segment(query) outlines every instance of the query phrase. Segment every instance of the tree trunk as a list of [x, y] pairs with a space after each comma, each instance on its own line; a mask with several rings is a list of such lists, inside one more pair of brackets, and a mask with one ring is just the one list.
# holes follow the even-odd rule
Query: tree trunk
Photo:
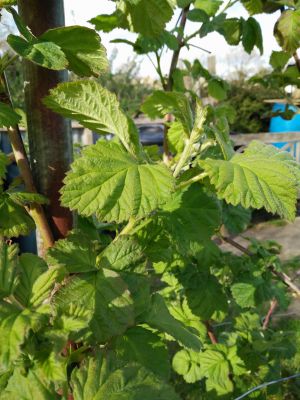
[[[42, 103], [42, 99], [46, 96], [51, 88], [68, 79], [67, 71], [52, 71], [38, 66], [25, 60], [23, 66], [25, 85], [25, 98], [28, 122], [28, 133], [30, 152], [30, 158], [33, 171], [34, 180], [38, 191], [48, 197], [50, 204], [46, 208], [46, 214], [55, 238], [63, 238], [72, 227], [72, 215], [70, 211], [60, 206], [60, 196], [59, 191], [62, 185], [62, 181], [71, 161], [72, 153], [71, 130], [69, 121], [47, 109]], [[65, 25], [63, 0], [19, 0], [18, 5], [20, 14], [23, 20], [30, 28], [33, 34], [38, 36], [48, 29]]]

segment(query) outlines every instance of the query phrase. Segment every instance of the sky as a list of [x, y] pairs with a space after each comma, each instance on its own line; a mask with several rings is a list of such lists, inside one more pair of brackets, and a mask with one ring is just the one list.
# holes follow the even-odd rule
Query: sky
[[[217, 73], [224, 76], [231, 69], [235, 69], [238, 59], [243, 63], [248, 65], [249, 70], [254, 72], [258, 65], [267, 64], [272, 50], [278, 50], [279, 48], [273, 35], [273, 27], [278, 17], [278, 13], [268, 15], [259, 15], [255, 16], [262, 28], [264, 45], [264, 53], [262, 61], [259, 57], [253, 58], [246, 55], [241, 47], [237, 49], [236, 46], [229, 46], [223, 37], [217, 33], [212, 33], [203, 38], [194, 38], [191, 43], [206, 49], [216, 56], [217, 64]], [[115, 10], [114, 3], [108, 0], [65, 0], [65, 6], [66, 24], [69, 25], [77, 24], [91, 26], [87, 21], [100, 14], [109, 14]], [[100, 34], [103, 43], [107, 50], [109, 57], [115, 47], [118, 51], [117, 57], [115, 61], [115, 68], [118, 68], [135, 55], [129, 45], [110, 43], [111, 40], [119, 38], [131, 40], [135, 38], [134, 34], [120, 29], [108, 34]], [[189, 50], [183, 49], [180, 58], [192, 61], [198, 58], [205, 64], [207, 57], [207, 53], [191, 46]], [[140, 70], [140, 76], [150, 76], [155, 78], [156, 74], [150, 61], [144, 56], [139, 56], [137, 60], [141, 63]], [[244, 18], [248, 18], [248, 14], [241, 5], [234, 5], [228, 12], [228, 16], [233, 17], [243, 16]], [[163, 72], [167, 72], [170, 63], [171, 55], [170, 51], [165, 54], [162, 64]], [[189, 34], [193, 32], [197, 24], [188, 21], [186, 32]], [[169, 26], [173, 26], [174, 22], [173, 20]]]

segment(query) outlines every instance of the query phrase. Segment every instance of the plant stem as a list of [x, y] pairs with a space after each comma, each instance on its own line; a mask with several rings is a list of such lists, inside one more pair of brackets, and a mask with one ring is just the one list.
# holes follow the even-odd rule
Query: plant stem
[[162, 72], [161, 67], [161, 56], [157, 53], [159, 52], [155, 52], [155, 53], [157, 64], [156, 70], [160, 78], [160, 79], [162, 86], [163, 89], [166, 90], [166, 84], [165, 79]]
[[212, 327], [210, 323], [208, 322], [210, 321], [205, 321], [205, 325], [207, 329], [207, 333], [210, 340], [211, 340], [212, 344], [217, 344], [218, 342], [218, 341], [215, 335]]
[[[300, 289], [294, 284], [292, 280], [288, 275], [283, 272], [277, 271], [273, 264], [268, 267], [270, 271], [295, 293], [299, 298], [300, 296]], [[251, 257], [255, 255], [246, 248], [235, 241], [231, 238], [226, 237], [222, 236], [223, 241], [228, 243], [243, 253]]]
[[182, 182], [178, 185], [177, 184], [177, 189], [182, 189], [192, 184], [193, 183], [198, 182], [202, 180], [209, 175], [206, 173], [202, 173], [198, 175], [197, 175], [190, 179], [186, 181]]
[[269, 309], [264, 320], [263, 325], [263, 330], [266, 330], [268, 328], [271, 318], [272, 315], [276, 308], [278, 304], [277, 300], [276, 299], [272, 299], [274, 300], [271, 300]]
[[[15, 159], [21, 175], [24, 182], [25, 187], [27, 191], [33, 193], [37, 193], [34, 182], [30, 166], [19, 128], [17, 124], [15, 127], [9, 127], [8, 132]], [[47, 248], [52, 247], [54, 243], [53, 235], [47, 220], [43, 209], [41, 205], [37, 204], [32, 204], [29, 209], [29, 212], [41, 234], [44, 243], [44, 247]], [[1, 82], [5, 90], [5, 94], [7, 102], [12, 106], [12, 102], [9, 91], [8, 85], [6, 79], [4, 72], [1, 76]]]

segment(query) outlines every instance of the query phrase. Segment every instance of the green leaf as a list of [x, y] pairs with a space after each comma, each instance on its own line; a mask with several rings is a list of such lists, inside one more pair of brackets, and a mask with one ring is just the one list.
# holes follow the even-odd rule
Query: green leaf
[[9, 163], [9, 160], [7, 156], [1, 151], [0, 152], [0, 185], [3, 184], [3, 178], [5, 178], [6, 172], [6, 167]]
[[120, 140], [126, 149], [133, 155], [139, 155], [141, 151], [137, 130], [132, 121], [121, 111], [119, 103], [115, 95], [102, 87], [96, 81], [86, 80], [60, 84], [56, 88], [51, 90], [49, 96], [44, 99], [45, 105], [54, 111], [61, 114], [66, 117], [78, 120], [82, 125], [99, 133], [114, 133]]
[[176, 121], [172, 122], [168, 130], [168, 140], [170, 152], [174, 154], [182, 153], [182, 152], [184, 148], [185, 144], [184, 140], [186, 137], [182, 123], [179, 121]]
[[48, 263], [53, 266], [58, 265], [64, 266], [69, 273], [76, 273], [87, 272], [96, 270], [96, 262], [98, 245], [97, 241], [93, 241], [87, 236], [80, 231], [75, 230], [69, 233], [67, 238], [56, 241], [54, 246], [48, 250], [46, 258]]
[[17, 245], [9, 245], [4, 242], [1, 239], [0, 244], [0, 298], [2, 299], [12, 294], [14, 291], [17, 281], [17, 257], [19, 249]]
[[169, 358], [167, 348], [159, 336], [146, 329], [139, 327], [135, 327], [127, 330], [125, 334], [117, 339], [115, 347], [118, 359], [122, 359], [129, 363], [132, 362], [137, 362], [158, 376], [165, 380], [169, 380], [170, 371]]
[[193, 8], [195, 9], [190, 10], [187, 15], [187, 19], [194, 22], [204, 22], [208, 21], [209, 17], [205, 11], [201, 9]]
[[1, 393], [1, 400], [30, 400], [34, 399], [45, 400], [57, 400], [61, 399], [61, 396], [57, 394], [54, 382], [52, 382], [43, 377], [39, 371], [33, 370], [30, 369], [26, 375], [22, 369], [23, 368], [15, 368], [12, 376], [9, 381], [4, 393]]
[[219, 9], [222, 3], [222, 0], [195, 0], [194, 5], [195, 8], [200, 9], [206, 12], [206, 14], [210, 16], [214, 16], [217, 12]]
[[233, 206], [224, 202], [222, 207], [223, 209], [222, 213], [223, 223], [226, 229], [230, 234], [235, 235], [239, 234], [246, 230], [246, 229], [250, 223], [251, 219], [251, 214], [252, 216], [251, 210], [243, 208], [239, 205], [237, 206]]
[[25, 192], [15, 191], [6, 191], [12, 201], [22, 206], [27, 206], [31, 204], [37, 203], [38, 204], [48, 204], [49, 200], [44, 196], [40, 194], [36, 193]]
[[233, 297], [237, 303], [237, 304], [243, 308], [248, 307], [254, 307], [256, 303], [255, 300], [255, 294], [256, 288], [253, 284], [249, 283], [237, 283], [233, 285], [232, 284], [231, 289]]
[[89, 147], [83, 151], [83, 157], [76, 160], [72, 165], [72, 171], [67, 174], [62, 192], [62, 200], [63, 204], [85, 216], [95, 214], [100, 221], [119, 222], [127, 221], [131, 217], [144, 217], [157, 208], [167, 200], [173, 188], [174, 183], [170, 172], [164, 165], [142, 164], [122, 149], [118, 143], [98, 141], [95, 145]]
[[127, 285], [134, 303], [134, 314], [136, 319], [140, 320], [141, 314], [147, 312], [150, 306], [151, 302], [151, 278], [147, 276], [142, 275], [138, 273], [120, 271], [120, 275], [121, 277]]
[[92, 272], [72, 277], [64, 287], [59, 292], [56, 297], [56, 304], [59, 309], [64, 310], [69, 310], [70, 305], [82, 307], [88, 312], [90, 321], [90, 328], [94, 335], [97, 342], [104, 343], [114, 336], [122, 334], [126, 329], [134, 323], [134, 313], [133, 302], [126, 285], [119, 275], [113, 271], [104, 269], [97, 272]]
[[183, 127], [185, 132], [188, 136], [192, 130], [193, 126], [193, 116], [188, 99], [183, 93], [173, 92], [156, 91], [148, 97], [140, 109], [151, 118], [153, 119], [162, 117], [171, 112], [179, 122], [180, 121]]
[[219, 30], [220, 31], [218, 32], [222, 34], [229, 45], [238, 45], [240, 42], [241, 37], [242, 33], [242, 24], [240, 19], [236, 18], [229, 18], [224, 21], [224, 22], [222, 26]]
[[32, 285], [31, 292], [30, 300], [29, 301], [29, 305], [33, 307], [37, 307], [43, 304], [45, 300], [47, 300], [53, 289], [55, 284], [59, 283], [63, 280], [66, 275], [66, 270], [60, 266], [54, 266], [56, 267], [51, 267], [37, 278]]
[[276, 213], [285, 218], [292, 220], [295, 215], [295, 207], [297, 196], [297, 182], [299, 178], [299, 170], [295, 171], [292, 165], [292, 158], [285, 153], [281, 153], [272, 146], [255, 141], [248, 146], [243, 154], [236, 154], [230, 161], [207, 159], [199, 162], [208, 175], [211, 182], [216, 188], [218, 197], [233, 205], [241, 204], [245, 208], [265, 208], [268, 212]]
[[[0, 127], [9, 127], [18, 124], [21, 118], [20, 117], [10, 106], [2, 102], [0, 102]], [[1, 159], [1, 163], [3, 159], [3, 157], [2, 156]]]
[[186, 328], [184, 324], [174, 318], [170, 313], [165, 303], [163, 298], [158, 294], [154, 294], [152, 298], [152, 305], [149, 311], [145, 316], [145, 322], [154, 328], [167, 333], [173, 337], [177, 341], [186, 347], [194, 350], [199, 351], [201, 347], [201, 343], [197, 336]]
[[68, 27], [64, 27], [52, 29], [47, 31], [39, 37], [39, 41], [53, 43], [60, 47], [66, 57], [68, 64], [68, 69], [80, 76], [86, 76], [97, 75], [108, 68], [108, 62], [105, 49], [101, 44], [99, 35], [92, 29], [80, 26], [70, 26]]
[[273, 68], [276, 69], [282, 70], [290, 59], [290, 54], [287, 53], [283, 51], [273, 51], [270, 57], [270, 63]]
[[1, 8], [4, 7], [15, 5], [17, 4], [17, 0], [0, 0], [0, 6]]
[[233, 384], [229, 377], [230, 371], [230, 365], [227, 359], [226, 354], [226, 347], [218, 344], [214, 346], [210, 346], [210, 348], [203, 352], [199, 354], [200, 370], [203, 375], [207, 378], [207, 389], [215, 389], [219, 395], [227, 394], [233, 391]]
[[71, 383], [74, 389], [74, 400], [99, 400], [97, 399], [114, 400], [179, 400], [179, 398], [171, 387], [162, 381], [151, 372], [144, 368], [139, 364], [130, 364], [119, 367], [112, 366], [112, 362], [104, 360], [101, 354], [97, 353], [95, 358], [88, 358], [79, 369], [75, 369], [72, 374]]
[[59, 46], [54, 43], [50, 42], [38, 42], [36, 39], [30, 43], [23, 38], [12, 34], [8, 36], [7, 41], [10, 46], [17, 54], [26, 59], [36, 64], [49, 69], [58, 70], [62, 70], [66, 68], [68, 64], [67, 58], [62, 50]]
[[214, 276], [206, 272], [199, 272], [195, 267], [190, 272], [180, 277], [180, 280], [183, 285], [189, 307], [193, 313], [198, 316], [203, 320], [207, 320], [216, 316], [216, 319], [219, 319], [218, 314], [226, 313], [228, 308], [227, 299], [224, 293], [221, 285]]
[[112, 269], [116, 271], [139, 272], [143, 272], [145, 268], [145, 257], [143, 253], [143, 250], [139, 243], [135, 241], [133, 237], [124, 235], [121, 235], [117, 240], [108, 245], [104, 251], [98, 256], [97, 263], [98, 268], [103, 268]]
[[30, 233], [35, 227], [34, 222], [25, 209], [21, 206], [13, 202], [10, 198], [5, 192], [0, 195], [0, 235], [8, 237], [16, 237], [20, 235], [26, 235]]
[[227, 93], [226, 89], [222, 80], [216, 78], [212, 78], [214, 79], [209, 80], [208, 85], [208, 91], [209, 95], [213, 97], [218, 100], [222, 100], [226, 99], [227, 95]]
[[9, 367], [11, 363], [18, 359], [21, 354], [21, 346], [26, 340], [29, 334], [30, 330], [37, 330], [45, 323], [49, 317], [45, 314], [29, 310], [30, 309], [21, 309], [11, 304], [3, 302], [0, 302], [0, 317], [1, 321], [0, 326], [0, 359], [3, 366]]
[[188, 383], [194, 383], [203, 378], [204, 377], [201, 371], [200, 366], [200, 354], [194, 351], [183, 349], [176, 353], [172, 361], [173, 368], [178, 374], [183, 376], [185, 381]]
[[120, 10], [116, 10], [114, 13], [110, 14], [105, 14], [99, 15], [93, 18], [89, 21], [88, 22], [94, 25], [96, 30], [99, 30], [105, 32], [110, 32], [115, 29], [118, 28], [122, 27], [124, 23], [125, 15]]
[[287, 10], [283, 12], [276, 24], [274, 28], [274, 33], [278, 43], [283, 49], [285, 51], [291, 54], [295, 52], [298, 49], [300, 41], [300, 9], [294, 11], [292, 10]]
[[35, 282], [39, 279], [42, 274], [46, 272], [48, 268], [47, 265], [43, 259], [33, 254], [25, 254], [20, 255], [19, 262], [19, 269], [20, 271], [18, 283], [14, 296], [20, 303], [26, 307], [30, 306], [30, 300], [33, 295], [33, 291], [35, 286]]
[[151, 37], [160, 35], [164, 29], [166, 25], [166, 23], [170, 21], [173, 15], [173, 8], [168, 0], [140, 0], [133, 3], [127, 0], [124, 0], [126, 13], [128, 16], [128, 21], [129, 25], [133, 31], [137, 33], [141, 33], [142, 35]]
[[250, 15], [259, 14], [263, 12], [263, 4], [262, 0], [241, 0], [242, 3]]
[[263, 53], [263, 40], [262, 35], [261, 28], [258, 22], [252, 17], [250, 17], [250, 18], [242, 23], [242, 41], [245, 51], [250, 54], [254, 48], [255, 46], [259, 49], [261, 54]]
[[205, 193], [200, 185], [196, 183], [189, 187], [186, 191], [178, 191], [172, 196], [171, 200], [162, 207], [162, 211], [158, 212], [158, 216], [166, 230], [177, 243], [181, 246], [190, 248], [190, 242], [199, 242], [204, 241], [211, 237], [215, 231], [219, 228], [221, 221], [220, 207], [218, 201], [214, 198]]

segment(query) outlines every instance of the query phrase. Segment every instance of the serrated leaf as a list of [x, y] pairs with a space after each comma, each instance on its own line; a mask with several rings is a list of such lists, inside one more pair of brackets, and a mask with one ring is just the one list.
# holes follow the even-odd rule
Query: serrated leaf
[[25, 253], [19, 257], [19, 278], [18, 282], [14, 296], [23, 306], [28, 307], [30, 304], [30, 300], [32, 296], [34, 284], [43, 273], [47, 271], [47, 265], [43, 259], [33, 254]]
[[119, 103], [115, 95], [99, 85], [97, 82], [89, 80], [82, 80], [80, 81], [60, 84], [56, 88], [51, 90], [49, 95], [44, 100], [45, 105], [54, 111], [66, 117], [78, 120], [82, 125], [95, 131], [101, 134], [106, 133], [113, 133], [118, 137], [126, 149], [133, 155], [141, 155], [141, 149], [137, 130], [132, 121], [121, 111]]
[[12, 294], [14, 291], [17, 281], [17, 262], [18, 262], [17, 258], [19, 250], [17, 244], [11, 245], [6, 244], [2, 239], [0, 242], [0, 298], [2, 299]]
[[291, 164], [293, 161], [287, 154], [278, 152], [273, 146], [254, 141], [248, 147], [243, 154], [236, 154], [230, 161], [207, 159], [199, 162], [208, 175], [211, 182], [216, 188], [218, 197], [233, 205], [241, 204], [244, 208], [265, 208], [268, 212], [276, 213], [285, 218], [292, 220], [295, 215], [295, 207], [297, 195], [297, 186], [299, 170]]
[[186, 347], [194, 350], [199, 351], [201, 347], [201, 343], [197, 336], [186, 328], [184, 324], [174, 318], [170, 313], [165, 303], [163, 298], [158, 294], [154, 294], [152, 298], [152, 305], [149, 311], [145, 316], [145, 322], [154, 328], [167, 333], [180, 343]]
[[96, 271], [96, 263], [98, 243], [92, 240], [80, 231], [74, 230], [68, 234], [67, 238], [56, 241], [53, 247], [48, 250], [46, 258], [49, 264], [54, 266], [56, 265], [60, 265], [65, 267], [69, 273], [79, 273], [92, 271]]
[[111, 400], [138, 400], [142, 399], [147, 400], [179, 400], [179, 398], [172, 388], [158, 377], [137, 363], [125, 365], [119, 368], [111, 362], [105, 360], [101, 354], [97, 353], [95, 358], [88, 358], [79, 369], [75, 369], [72, 374], [71, 383], [74, 389], [74, 400], [96, 400], [100, 399]]
[[250, 15], [259, 14], [263, 12], [263, 4], [262, 0], [241, 0], [242, 3]]
[[203, 378], [203, 374], [200, 368], [200, 356], [199, 358], [200, 353], [186, 349], [183, 349], [176, 353], [172, 361], [173, 368], [178, 374], [183, 376], [185, 381], [188, 383], [194, 383]]
[[239, 234], [246, 230], [246, 229], [250, 223], [251, 219], [251, 214], [252, 216], [251, 210], [243, 208], [239, 205], [233, 206], [224, 202], [222, 209], [222, 215], [223, 223], [226, 229], [230, 234], [235, 235]]
[[37, 40], [30, 42], [21, 37], [14, 35], [10, 34], [7, 39], [7, 41], [11, 48], [19, 55], [24, 58], [41, 66], [49, 69], [58, 70], [62, 70], [66, 68], [68, 64], [67, 58], [61, 48], [54, 43], [50, 42], [38, 42]]
[[13, 202], [10, 198], [5, 192], [0, 195], [0, 235], [8, 237], [16, 237], [20, 235], [26, 235], [30, 233], [35, 227], [34, 222], [25, 209], [21, 206]]
[[297, 50], [299, 46], [300, 40], [300, 9], [296, 10], [287, 10], [283, 12], [276, 24], [274, 28], [274, 33], [278, 43], [283, 49], [285, 51], [291, 54]]
[[129, 363], [132, 362], [137, 362], [158, 376], [165, 380], [169, 380], [170, 370], [169, 358], [166, 345], [162, 341], [160, 337], [148, 330], [138, 326], [127, 330], [125, 334], [117, 339], [115, 347], [118, 360], [119, 358]]
[[131, 217], [144, 217], [157, 208], [167, 200], [173, 188], [174, 183], [170, 171], [162, 165], [142, 164], [122, 149], [117, 143], [97, 141], [96, 145], [89, 147], [83, 151], [83, 157], [76, 160], [72, 165], [72, 170], [67, 175], [62, 193], [62, 203], [71, 209], [76, 210], [81, 214], [87, 216], [94, 214], [100, 221], [117, 222], [127, 221]]
[[109, 245], [106, 248], [97, 258], [97, 264], [98, 268], [103, 268], [112, 269], [116, 271], [139, 272], [143, 272], [145, 268], [145, 257], [143, 253], [143, 250], [139, 244], [130, 236], [122, 235], [115, 241], [114, 241]]
[[99, 35], [92, 29], [81, 26], [69, 26], [59, 28], [51, 29], [47, 31], [39, 37], [39, 40], [43, 42], [50, 42], [55, 44], [61, 48], [68, 62], [68, 69], [80, 76], [86, 76], [97, 75], [108, 68], [108, 62], [105, 49], [101, 44]]
[[119, 275], [113, 271], [104, 269], [97, 272], [92, 272], [72, 277], [67, 283], [59, 292], [56, 297], [55, 302], [59, 310], [69, 309], [71, 304], [82, 307], [88, 312], [90, 321], [89, 325], [97, 342], [104, 343], [109, 339], [113, 337], [121, 334], [130, 326], [134, 324], [134, 312], [133, 303], [130, 294], [126, 285]]
[[242, 33], [242, 24], [240, 19], [236, 18], [229, 18], [224, 21], [224, 22], [222, 26], [219, 30], [220, 31], [218, 32], [222, 34], [229, 45], [238, 45], [240, 42], [241, 37]]
[[128, 287], [130, 293], [133, 300], [134, 312], [135, 318], [138, 319], [143, 313], [147, 312], [150, 306], [151, 302], [151, 278], [147, 276], [142, 275], [138, 273], [120, 271], [120, 275]]
[[128, 23], [131, 29], [132, 30], [137, 33], [141, 33], [142, 35], [151, 37], [159, 35], [165, 29], [166, 23], [170, 21], [173, 15], [173, 8], [168, 0], [139, 0], [133, 4], [127, 0], [123, 0], [123, 3], [125, 3], [125, 8], [127, 16]]
[[208, 91], [209, 95], [217, 99], [218, 100], [222, 100], [226, 99], [227, 95], [227, 92], [225, 87], [223, 81], [220, 80], [216, 78], [212, 78], [214, 79], [209, 80], [208, 85]]
[[184, 139], [186, 139], [186, 137], [182, 123], [179, 121], [174, 121], [170, 126], [168, 130], [168, 138], [169, 148], [171, 152], [171, 153], [176, 154], [180, 153], [183, 151], [185, 144]]
[[110, 14], [102, 14], [97, 16], [93, 18], [89, 21], [88, 22], [94, 25], [96, 30], [99, 30], [105, 32], [111, 32], [113, 29], [122, 27], [123, 23], [121, 22], [125, 19], [125, 15], [119, 10], [116, 10], [114, 13]]
[[160, 118], [164, 116], [169, 113], [172, 113], [178, 121], [180, 121], [183, 127], [185, 132], [188, 136], [192, 130], [193, 126], [193, 116], [188, 99], [183, 93], [173, 92], [156, 91], [151, 95], [150, 95], [142, 105], [141, 110], [151, 118]]
[[[18, 124], [21, 118], [10, 106], [2, 102], [0, 102], [0, 127], [9, 127]], [[3, 162], [3, 155], [1, 158], [1, 162]]]
[[226, 347], [218, 344], [213, 347], [211, 346], [210, 348], [199, 354], [200, 368], [201, 373], [207, 378], [207, 389], [215, 389], [219, 395], [225, 394], [229, 393], [233, 391], [233, 384], [229, 377], [230, 371], [230, 365], [227, 359], [226, 354]]

